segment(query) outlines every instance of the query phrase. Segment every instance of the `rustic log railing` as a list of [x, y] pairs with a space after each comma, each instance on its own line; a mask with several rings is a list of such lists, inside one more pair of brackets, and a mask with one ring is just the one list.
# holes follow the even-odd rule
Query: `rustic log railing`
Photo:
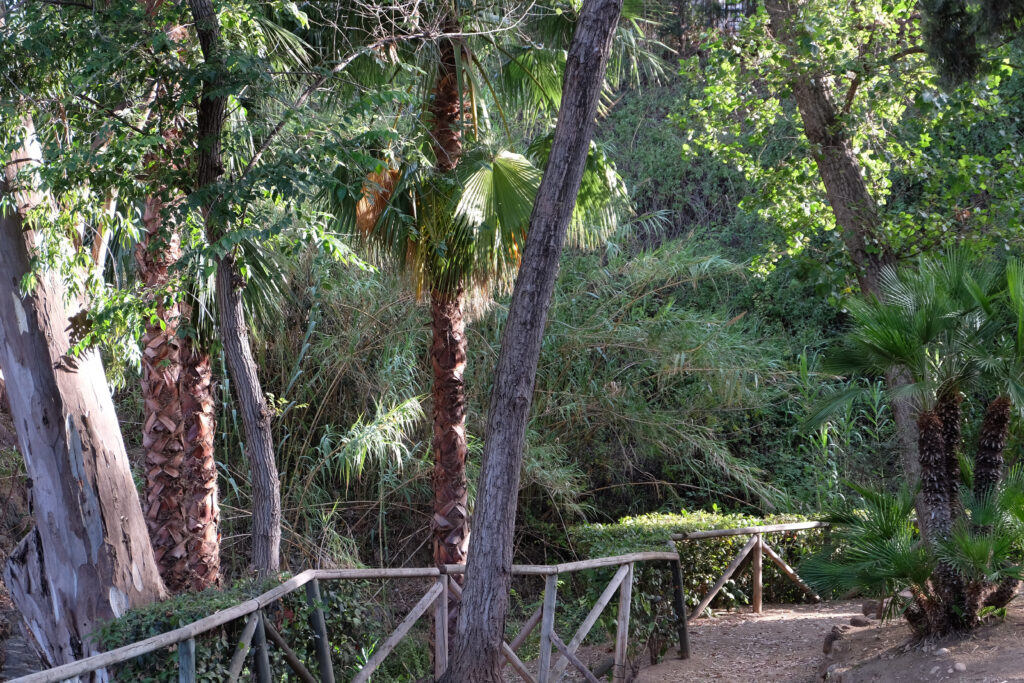
[[763, 592], [762, 579], [762, 569], [764, 554], [777, 565], [785, 575], [802, 589], [815, 601], [820, 601], [820, 597], [814, 592], [784, 560], [781, 555], [765, 542], [764, 536], [772, 533], [794, 532], [822, 528], [828, 533], [829, 524], [825, 522], [802, 522], [731, 529], [698, 531], [686, 533], [673, 534], [670, 542], [691, 541], [732, 536], [751, 536], [748, 541], [728, 566], [723, 574], [687, 618], [690, 619], [703, 616], [711, 602], [749, 555], [751, 559], [752, 583], [751, 607], [755, 613], [761, 613]]
[[[448, 663], [448, 591], [461, 595], [461, 587], [449, 575], [463, 573], [463, 565], [447, 565], [443, 567], [418, 568], [307, 570], [261, 595], [174, 630], [97, 655], [16, 679], [11, 683], [56, 683], [111, 667], [167, 647], [176, 646], [180, 683], [193, 683], [196, 679], [196, 637], [237, 619], [248, 617], [228, 669], [228, 682], [238, 681], [250, 653], [254, 653], [252, 667], [258, 683], [273, 681], [269, 658], [268, 640], [283, 654], [286, 664], [303, 683], [334, 683], [329, 638], [321, 605], [319, 582], [328, 580], [393, 579], [434, 578], [431, 586], [397, 627], [374, 652], [351, 681], [365, 683], [394, 648], [430, 608], [434, 607], [434, 675], [440, 677]], [[513, 575], [545, 577], [544, 603], [510, 642], [501, 643], [506, 662], [527, 683], [555, 683], [570, 665], [579, 670], [586, 680], [597, 683], [597, 678], [575, 653], [617, 591], [619, 596], [613, 678], [618, 683], [626, 679], [631, 594], [635, 563], [650, 561], [670, 561], [675, 591], [673, 604], [679, 617], [680, 652], [688, 654], [679, 554], [674, 551], [645, 552], [552, 565], [513, 565]], [[619, 567], [614, 576], [572, 638], [567, 643], [554, 631], [558, 575], [607, 567]], [[263, 612], [276, 601], [304, 586], [311, 610], [310, 619], [317, 654], [319, 678], [311, 674]], [[536, 678], [515, 653], [540, 623], [540, 653]]]

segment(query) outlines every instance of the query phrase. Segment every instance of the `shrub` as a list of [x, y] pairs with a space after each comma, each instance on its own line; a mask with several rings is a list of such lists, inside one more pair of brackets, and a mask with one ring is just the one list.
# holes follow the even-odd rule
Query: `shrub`
[[[349, 678], [391, 631], [392, 615], [382, 606], [387, 602], [376, 595], [381, 584], [367, 581], [321, 581], [321, 599], [331, 645], [332, 664], [335, 672], [347, 672], [338, 679]], [[98, 642], [106, 649], [112, 649], [175, 629], [260, 594], [273, 587], [274, 582], [245, 582], [228, 589], [209, 589], [200, 593], [179, 595], [169, 600], [130, 611], [118, 619], [107, 623], [97, 633]], [[317, 660], [304, 589], [290, 593], [264, 613], [310, 671], [317, 675]], [[196, 681], [226, 681], [228, 668], [246, 620], [242, 617], [196, 638]], [[415, 631], [391, 653], [378, 671], [382, 681], [412, 681], [430, 669], [430, 657], [425, 638], [417, 640]], [[115, 679], [145, 683], [178, 681], [176, 648], [168, 648], [142, 656], [118, 666], [113, 672]], [[269, 649], [274, 680], [283, 681], [299, 680], [287, 665], [281, 652], [271, 643]], [[251, 672], [252, 654], [245, 662]]]
[[[574, 527], [572, 536], [578, 552], [588, 557], [610, 556], [650, 550], [665, 551], [671, 534], [703, 530], [740, 528], [753, 526], [810, 521], [808, 517], [792, 514], [757, 517], [749, 515], [684, 510], [677, 514], [657, 513], [625, 518], [614, 524], [588, 524]], [[672, 588], [671, 575], [664, 563], [645, 562], [635, 565], [631, 622], [631, 641], [635, 648], [648, 649], [653, 662], [674, 641], [676, 624], [672, 608]], [[694, 541], [684, 541], [674, 544], [681, 557], [685, 597], [688, 608], [693, 609], [714, 584], [748, 540], [747, 536], [740, 535]], [[769, 535], [766, 540], [791, 566], [823, 547], [821, 529]], [[804, 599], [805, 594], [769, 561], [764, 564], [763, 591], [765, 600], [771, 602], [792, 602]], [[741, 568], [729, 581], [713, 602], [714, 606], [730, 607], [750, 602], [750, 573]], [[582, 589], [593, 602], [613, 575], [614, 569], [583, 573]], [[614, 629], [614, 620], [609, 618], [607, 622]]]

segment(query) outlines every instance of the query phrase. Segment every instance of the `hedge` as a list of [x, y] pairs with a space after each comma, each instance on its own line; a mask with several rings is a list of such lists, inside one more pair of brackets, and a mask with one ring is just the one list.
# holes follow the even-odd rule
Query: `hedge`
[[[657, 513], [624, 518], [613, 524], [586, 524], [572, 528], [571, 534], [578, 553], [584, 557], [603, 557], [650, 550], [663, 551], [667, 549], [666, 543], [674, 533], [812, 521], [810, 517], [794, 514], [760, 516], [684, 510], [677, 514]], [[649, 648], [652, 660], [656, 659], [674, 639], [675, 620], [671, 609], [672, 587], [670, 575], [664, 563], [645, 562], [636, 565], [633, 592], [634, 616], [631, 620], [631, 641]], [[724, 572], [728, 565], [750, 538], [739, 535], [675, 543], [682, 563], [685, 596], [688, 608], [693, 609]], [[770, 534], [764, 538], [792, 567], [798, 565], [801, 559], [820, 549], [824, 543], [822, 529]], [[765, 602], [794, 602], [806, 600], [806, 595], [765, 557], [763, 576], [763, 593]], [[732, 607], [749, 603], [751, 590], [749, 562], [738, 570], [712, 603], [712, 607]], [[592, 573], [585, 590], [595, 598], [612, 576], [611, 571]]]
[[[331, 645], [332, 665], [340, 680], [350, 678], [386, 637], [395, 618], [383, 605], [387, 601], [379, 595], [381, 584], [375, 581], [321, 581], [321, 597]], [[256, 596], [275, 586], [277, 582], [246, 582], [227, 589], [209, 589], [199, 593], [179, 595], [163, 602], [132, 610], [98, 629], [97, 638], [104, 649], [111, 649], [169, 631]], [[308, 624], [309, 607], [302, 589], [286, 596], [265, 613], [300, 659], [316, 676], [317, 670], [312, 631]], [[228, 667], [246, 620], [241, 618], [196, 638], [197, 681], [214, 683], [226, 680]], [[114, 668], [114, 679], [141, 683], [171, 683], [178, 680], [177, 651], [172, 647], [144, 655]], [[377, 674], [382, 681], [414, 681], [430, 669], [430, 654], [425, 638], [406, 638], [388, 657]], [[296, 681], [281, 652], [270, 644], [271, 667], [275, 681]], [[252, 655], [246, 660], [246, 670], [251, 670]]]

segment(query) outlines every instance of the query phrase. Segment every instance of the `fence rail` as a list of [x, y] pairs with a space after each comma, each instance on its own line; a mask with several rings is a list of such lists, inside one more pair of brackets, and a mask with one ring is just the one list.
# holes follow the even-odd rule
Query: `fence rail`
[[[448, 592], [461, 596], [461, 586], [449, 577], [464, 572], [464, 565], [422, 568], [307, 570], [256, 597], [166, 633], [81, 660], [16, 679], [11, 683], [56, 683], [95, 672], [177, 644], [179, 683], [195, 682], [195, 637], [238, 619], [248, 617], [229, 667], [229, 682], [238, 680], [250, 651], [254, 654], [253, 668], [259, 683], [272, 681], [267, 641], [272, 642], [284, 655], [289, 668], [305, 683], [334, 683], [328, 634], [320, 604], [320, 580], [399, 579], [434, 578], [432, 585], [354, 677], [352, 683], [364, 683], [424, 614], [434, 607], [435, 677], [442, 675], [448, 663]], [[570, 664], [590, 680], [597, 679], [574, 654], [617, 591], [620, 597], [613, 674], [614, 682], [625, 681], [632, 582], [635, 562], [664, 561], [672, 563], [675, 611], [679, 617], [680, 654], [687, 655], [685, 612], [679, 555], [674, 551], [645, 552], [552, 565], [513, 565], [513, 575], [545, 577], [544, 605], [525, 623], [522, 632], [501, 646], [506, 662], [526, 683], [547, 683], [559, 680]], [[567, 643], [553, 630], [557, 600], [557, 577], [561, 574], [607, 567], [619, 568], [573, 637]], [[263, 614], [266, 607], [304, 586], [311, 609], [310, 619], [317, 653], [319, 679], [313, 676]], [[539, 623], [541, 644], [536, 678], [515, 653]]]
[[817, 602], [820, 598], [785, 561], [780, 554], [765, 542], [764, 536], [770, 534], [803, 531], [822, 528], [828, 535], [830, 525], [826, 522], [802, 522], [731, 529], [709, 530], [672, 534], [670, 543], [682, 541], [696, 541], [715, 538], [746, 535], [751, 537], [735, 557], [711, 589], [689, 615], [687, 619], [703, 616], [714, 598], [749, 556], [752, 574], [752, 593], [751, 600], [752, 608], [755, 613], [761, 613], [763, 596], [762, 573], [763, 563], [765, 555], [780, 568], [783, 573]]

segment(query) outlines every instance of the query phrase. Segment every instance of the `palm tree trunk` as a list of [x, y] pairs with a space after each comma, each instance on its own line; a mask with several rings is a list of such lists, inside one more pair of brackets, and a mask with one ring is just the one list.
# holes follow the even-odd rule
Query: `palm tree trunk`
[[621, 11], [621, 0], [590, 0], [584, 3], [567, 58], [562, 100], [548, 164], [535, 200], [521, 269], [517, 279], [504, 331], [489, 407], [483, 462], [474, 520], [477, 531], [472, 537], [467, 569], [467, 580], [452, 661], [441, 681], [445, 683], [501, 682], [501, 652], [508, 606], [516, 512], [525, 436], [548, 309], [552, 298], [563, 245], [582, 178], [614, 31]]
[[198, 591], [219, 583], [220, 547], [219, 510], [217, 492], [217, 469], [214, 455], [215, 419], [214, 387], [209, 353], [197, 348], [192, 339], [181, 340], [181, 369], [179, 388], [183, 415], [186, 489], [185, 494], [185, 513], [187, 537], [187, 572], [190, 591]]
[[[262, 389], [251, 348], [241, 295], [244, 282], [233, 254], [229, 253], [218, 258], [216, 273], [216, 298], [220, 322], [220, 334], [230, 375], [241, 412], [252, 486], [252, 567], [261, 577], [276, 573], [280, 566], [281, 516], [280, 486], [271, 434], [271, 412]], [[217, 182], [223, 174], [221, 139], [227, 101], [221, 75], [227, 67], [223, 63], [219, 21], [211, 0], [188, 0], [207, 70], [203, 82], [197, 117], [197, 189], [205, 189]], [[207, 239], [212, 245], [222, 239], [225, 230], [217, 198], [210, 198], [203, 210]]]
[[[463, 311], [464, 289], [460, 286], [453, 292], [431, 289], [432, 334], [431, 357], [433, 376], [433, 517], [431, 522], [434, 561], [438, 564], [465, 564], [470, 534], [466, 472], [467, 439], [465, 423], [465, 393], [463, 377], [467, 355], [467, 344]], [[463, 152], [461, 136], [462, 100], [458, 79], [457, 62], [461, 48], [453, 38], [440, 40], [438, 70], [429, 106], [432, 142], [436, 171], [442, 174], [451, 173], [458, 165]], [[448, 614], [449, 642], [454, 644], [460, 603], [453, 593], [449, 593]], [[449, 13], [442, 22], [442, 32], [451, 34], [460, 31], [455, 17]], [[462, 584], [464, 578], [456, 574], [455, 579]]]
[[945, 457], [945, 474], [947, 481], [949, 498], [952, 518], [956, 519], [962, 511], [962, 505], [960, 499], [960, 487], [961, 477], [958, 456], [961, 447], [962, 437], [961, 433], [962, 411], [961, 406], [963, 398], [959, 391], [949, 391], [939, 397], [935, 411], [942, 424], [942, 428]]
[[[432, 145], [435, 156], [436, 169], [443, 173], [454, 171], [460, 160], [463, 152], [461, 136], [462, 100], [459, 86], [456, 49], [461, 49], [453, 39], [443, 39], [439, 46], [438, 71], [430, 105]], [[459, 24], [454, 16], [448, 15], [442, 23], [442, 32], [452, 34], [459, 32]]]
[[[934, 411], [922, 411], [918, 419], [919, 447], [922, 489], [920, 499], [924, 504], [924, 512], [927, 516], [928, 534], [924, 539], [933, 545], [948, 537], [952, 529], [952, 517], [946, 466], [945, 441], [942, 423]], [[940, 561], [932, 575], [934, 598], [930, 605], [929, 618], [933, 635], [942, 635], [950, 631], [959, 621], [955, 608], [964, 608], [963, 584], [953, 568]]]
[[[144, 408], [143, 441], [146, 468], [145, 511], [148, 530], [162, 578], [172, 594], [187, 589], [187, 532], [185, 512], [187, 481], [184, 459], [184, 425], [179, 384], [181, 373], [180, 342], [176, 333], [180, 315], [177, 303], [157, 305], [158, 321], [149, 321], [142, 338], [143, 352], [142, 357], [141, 388]], [[169, 269], [180, 257], [177, 235], [162, 232], [162, 202], [156, 197], [149, 197], [146, 202], [143, 220], [145, 231], [144, 238], [137, 246], [135, 256], [141, 279], [151, 294], [164, 288], [170, 282]]]
[[[465, 421], [465, 390], [463, 378], [467, 359], [467, 342], [462, 308], [463, 292], [460, 288], [451, 296], [435, 291], [431, 292], [432, 342], [430, 352], [433, 374], [433, 436], [432, 445], [434, 461], [433, 482], [433, 555], [436, 564], [465, 564], [470, 535], [466, 470], [467, 440]], [[458, 613], [458, 599], [449, 593], [449, 620], [450, 638], [454, 637]]]
[[999, 396], [991, 402], [987, 408], [981, 425], [975, 459], [974, 472], [974, 493], [979, 498], [986, 496], [996, 489], [1001, 481], [1004, 461], [1002, 453], [1007, 440], [1011, 403], [1007, 396]]

